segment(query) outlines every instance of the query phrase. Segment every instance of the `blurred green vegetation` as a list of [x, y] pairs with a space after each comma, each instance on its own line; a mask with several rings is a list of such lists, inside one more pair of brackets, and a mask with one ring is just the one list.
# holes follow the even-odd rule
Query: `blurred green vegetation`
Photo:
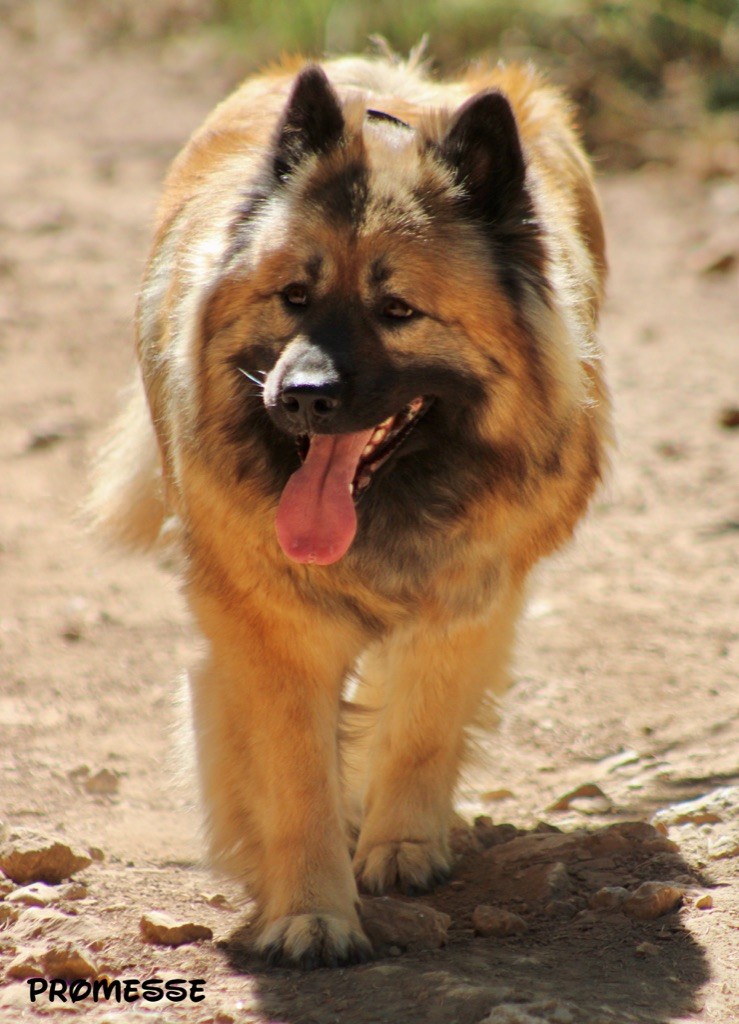
[[394, 51], [405, 54], [427, 34], [432, 67], [447, 74], [476, 59], [531, 59], [568, 90], [579, 106], [588, 142], [604, 163], [633, 166], [647, 159], [670, 160], [676, 146], [722, 146], [728, 170], [739, 169], [739, 151], [731, 153], [731, 139], [739, 140], [739, 0], [531, 0], [524, 4], [510, 0], [212, 0], [211, 26], [253, 66], [286, 53], [300, 52], [308, 56], [366, 50], [371, 36], [382, 35]]
[[739, 0], [419, 0], [32, 0], [0, 0], [0, 17], [30, 34], [49, 9], [65, 10], [96, 43], [126, 44], [152, 40], [157, 46], [195, 40], [215, 45], [216, 59], [233, 71], [233, 80], [284, 54], [300, 53], [308, 57], [371, 49], [371, 37], [383, 36], [394, 51], [404, 55], [426, 35], [431, 69], [449, 75], [475, 60], [531, 60], [567, 90], [577, 104], [587, 144], [602, 165], [635, 167], [645, 162], [688, 163], [702, 176], [739, 174]]

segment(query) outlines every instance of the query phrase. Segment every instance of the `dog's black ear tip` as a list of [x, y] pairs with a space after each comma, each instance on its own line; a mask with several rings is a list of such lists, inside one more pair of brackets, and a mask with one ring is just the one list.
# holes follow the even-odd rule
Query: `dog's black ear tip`
[[292, 96], [293, 100], [299, 94], [309, 94], [332, 91], [329, 80], [325, 72], [318, 64], [312, 63], [308, 63], [299, 71], [293, 83]]
[[510, 102], [503, 92], [497, 89], [491, 88], [478, 93], [470, 98], [460, 109], [460, 113], [464, 111], [469, 114], [473, 114], [479, 120], [489, 121], [497, 125], [501, 118], [506, 118], [516, 123], [512, 107]]
[[340, 101], [325, 72], [319, 65], [311, 63], [304, 66], [296, 76], [277, 133], [274, 156], [274, 171], [278, 178], [285, 179], [309, 153], [325, 153], [340, 140], [344, 130], [344, 120]]
[[490, 88], [477, 93], [464, 102], [453, 117], [441, 146], [443, 156], [465, 188], [474, 205], [493, 218], [501, 212], [501, 196], [507, 201], [524, 189], [526, 174], [525, 160], [514, 109], [508, 97], [498, 89]]
[[498, 89], [487, 89], [472, 96], [458, 109], [450, 127], [447, 138], [463, 136], [471, 141], [481, 142], [494, 140], [499, 143], [505, 139], [519, 149], [519, 132], [516, 118], [510, 100]]
[[294, 80], [287, 105], [286, 114], [288, 120], [291, 116], [303, 119], [310, 116], [314, 116], [319, 112], [328, 110], [340, 114], [340, 101], [325, 71], [317, 64], [309, 63], [300, 70]]

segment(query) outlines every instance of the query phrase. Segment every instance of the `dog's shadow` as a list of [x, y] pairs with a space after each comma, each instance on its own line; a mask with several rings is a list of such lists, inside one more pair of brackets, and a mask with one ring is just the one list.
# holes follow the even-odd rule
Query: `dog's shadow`
[[[381, 947], [375, 962], [351, 968], [307, 972], [267, 968], [249, 951], [253, 937], [247, 924], [222, 944], [232, 970], [250, 976], [265, 1018], [290, 1024], [368, 1024], [372, 1022], [415, 1024], [477, 1024], [489, 1016], [491, 1024], [518, 1022], [573, 1024], [660, 1023], [696, 1013], [699, 990], [710, 977], [705, 955], [684, 925], [684, 915], [694, 913], [695, 890], [706, 884], [684, 861], [676, 847], [653, 827], [641, 822], [625, 822], [608, 827], [564, 833], [545, 825], [534, 831], [485, 824], [461, 839], [461, 851], [451, 880], [432, 893], [410, 900], [449, 914], [451, 921], [445, 946], [436, 949]], [[486, 937], [476, 934], [472, 913], [482, 904], [516, 913], [519, 930], [506, 936]], [[623, 905], [624, 889], [633, 894], [644, 881], [670, 883], [638, 911]]]

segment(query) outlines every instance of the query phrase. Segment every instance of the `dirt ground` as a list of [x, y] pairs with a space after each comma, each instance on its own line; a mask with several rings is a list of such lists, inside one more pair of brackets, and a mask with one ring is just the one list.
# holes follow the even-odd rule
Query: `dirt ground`
[[[521, 637], [516, 677], [485, 767], [472, 772], [460, 795], [462, 809], [519, 830], [479, 826], [451, 881], [423, 901], [452, 915], [447, 945], [439, 949], [392, 953], [360, 968], [304, 974], [263, 968], [237, 941], [246, 910], [233, 883], [212, 876], [202, 862], [193, 784], [182, 734], [178, 675], [198, 654], [176, 580], [165, 568], [102, 551], [78, 529], [74, 515], [86, 488], [87, 463], [131, 368], [131, 319], [155, 197], [166, 163], [230, 81], [205, 50], [191, 47], [97, 49], [59, 25], [43, 23], [34, 42], [0, 29], [0, 814], [10, 830], [21, 826], [102, 852], [80, 875], [76, 900], [61, 886], [38, 907], [12, 896], [23, 887], [0, 880], [0, 1022], [21, 1022], [55, 1015], [89, 1020], [386, 1024], [587, 1024], [739, 1021], [739, 430], [722, 425], [722, 410], [739, 404], [739, 181], [699, 181], [657, 167], [600, 181], [611, 247], [612, 283], [602, 332], [616, 405], [619, 446], [612, 479], [572, 548], [540, 570]], [[31, 1003], [19, 961], [67, 943], [86, 956], [100, 976], [204, 979], [206, 999], [198, 1003]], [[675, 882], [686, 891], [680, 908], [646, 922], [589, 904], [602, 886], [635, 888], [643, 881]], [[170, 949], [141, 941], [138, 919], [156, 909], [212, 927], [214, 939]], [[479, 903], [516, 911], [527, 929], [504, 938], [475, 935], [470, 916]], [[600, 788], [560, 811], [551, 804], [587, 782]], [[705, 809], [676, 808], [681, 802], [704, 796]], [[652, 822], [653, 827], [607, 828], [622, 822]]]

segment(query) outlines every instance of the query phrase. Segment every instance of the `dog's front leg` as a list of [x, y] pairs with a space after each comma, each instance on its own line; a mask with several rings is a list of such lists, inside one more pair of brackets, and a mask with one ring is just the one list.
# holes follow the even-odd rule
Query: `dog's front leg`
[[465, 749], [465, 728], [477, 719], [485, 693], [500, 694], [507, 686], [507, 670], [521, 598], [517, 591], [502, 596], [487, 618], [464, 622], [421, 620], [403, 628], [375, 648], [363, 667], [367, 677], [356, 698], [367, 703], [380, 709], [369, 753], [364, 798], [364, 817], [354, 860], [355, 873], [366, 889], [379, 893], [396, 886], [409, 891], [427, 888], [447, 875], [451, 866], [448, 833], [453, 810], [453, 795]]
[[309, 625], [273, 608], [266, 615], [262, 603], [239, 601], [237, 608], [210, 596], [197, 596], [192, 602], [211, 647], [208, 659], [193, 677], [193, 710], [205, 807], [214, 856], [229, 870], [242, 878], [258, 904], [260, 930], [257, 947], [271, 960], [307, 967], [354, 962], [368, 957], [370, 949], [357, 915], [358, 900], [340, 808], [337, 724], [341, 682], [354, 654], [351, 641], [317, 613]]

